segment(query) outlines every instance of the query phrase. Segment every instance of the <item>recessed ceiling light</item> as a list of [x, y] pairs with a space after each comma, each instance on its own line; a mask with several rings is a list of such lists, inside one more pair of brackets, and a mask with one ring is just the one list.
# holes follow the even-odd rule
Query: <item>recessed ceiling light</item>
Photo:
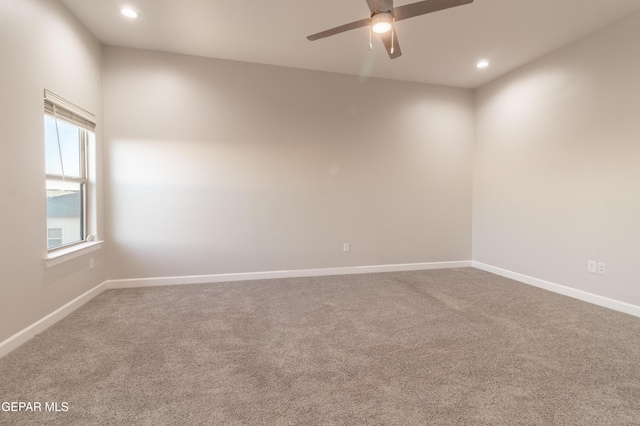
[[127, 17], [132, 18], [136, 18], [138, 17], [138, 13], [134, 10], [130, 8], [122, 8], [121, 11], [122, 14]]
[[485, 68], [487, 68], [489, 66], [489, 62], [486, 60], [480, 60], [476, 65], [476, 67], [480, 69]]

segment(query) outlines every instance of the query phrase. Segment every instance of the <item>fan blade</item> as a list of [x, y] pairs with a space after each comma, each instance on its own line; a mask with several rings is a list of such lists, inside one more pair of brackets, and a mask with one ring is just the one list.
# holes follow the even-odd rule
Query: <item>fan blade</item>
[[311, 35], [306, 38], [311, 41], [312, 41], [331, 36], [344, 32], [355, 29], [371, 25], [370, 24], [370, 18], [366, 18], [361, 20], [353, 22]]
[[393, 11], [393, 0], [366, 0], [370, 10], [372, 14], [379, 12]]
[[402, 6], [396, 7], [393, 11], [394, 20], [397, 21], [446, 9], [471, 3], [475, 0], [427, 0]]
[[382, 41], [391, 59], [394, 59], [401, 56], [401, 51], [398, 40], [397, 34], [393, 25], [391, 31], [385, 32], [387, 33], [380, 34]]

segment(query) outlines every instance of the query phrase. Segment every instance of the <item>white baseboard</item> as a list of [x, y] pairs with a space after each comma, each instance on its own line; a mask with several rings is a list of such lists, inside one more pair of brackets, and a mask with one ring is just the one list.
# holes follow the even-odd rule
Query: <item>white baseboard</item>
[[451, 262], [440, 262], [367, 266], [315, 269], [221, 274], [189, 276], [110, 280], [104, 282], [74, 299], [63, 306], [0, 343], [0, 358], [7, 354], [56, 323], [107, 289], [142, 287], [187, 284], [193, 284], [281, 278], [338, 275], [404, 271], [471, 267], [472, 261], [453, 261]]
[[240, 273], [133, 279], [108, 280], [79, 296], [53, 312], [0, 343], [0, 358], [59, 321], [107, 289], [161, 286], [167, 285], [196, 284], [251, 280], [357, 274], [421, 270], [473, 267], [527, 284], [635, 316], [640, 317], [640, 307], [619, 301], [528, 276], [475, 261], [453, 261], [449, 262], [440, 262], [349, 267]]
[[638, 317], [640, 317], [640, 306], [635, 305], [576, 289], [511, 271], [500, 268], [472, 260], [472, 267], [479, 269], [523, 283], [537, 287], [597, 305], [628, 314]]
[[339, 275], [374, 273], [420, 270], [472, 267], [472, 261], [459, 261], [401, 264], [346, 267], [313, 269], [291, 270], [258, 272], [184, 276], [107, 280], [108, 289], [162, 286], [169, 285], [198, 284], [238, 281], [305, 277]]
[[106, 282], [103, 282], [67, 303], [61, 307], [0, 343], [0, 359], [2, 357], [53, 325], [107, 289]]

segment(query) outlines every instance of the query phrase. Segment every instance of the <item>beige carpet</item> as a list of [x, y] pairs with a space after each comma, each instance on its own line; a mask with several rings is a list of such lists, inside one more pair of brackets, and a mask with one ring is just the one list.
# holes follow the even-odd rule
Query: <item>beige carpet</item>
[[[0, 424], [132, 424], [311, 425], [316, 424], [443, 425], [640, 425], [640, 319], [554, 294], [471, 268], [444, 270], [241, 282], [107, 291], [53, 327], [0, 360], [0, 402], [42, 402], [43, 412], [0, 412]], [[44, 402], [68, 403], [68, 411], [46, 412]]]

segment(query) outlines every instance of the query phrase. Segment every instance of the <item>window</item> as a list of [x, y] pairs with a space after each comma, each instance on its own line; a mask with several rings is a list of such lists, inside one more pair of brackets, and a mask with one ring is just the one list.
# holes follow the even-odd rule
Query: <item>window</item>
[[93, 144], [95, 140], [94, 123], [86, 118], [88, 113], [80, 108], [63, 100], [45, 90], [45, 115], [44, 119], [45, 129], [46, 202], [47, 218], [47, 248], [51, 250], [87, 240], [87, 205], [88, 181], [87, 177], [89, 144]]
[[62, 245], [62, 228], [48, 228], [48, 248], [54, 248]]

